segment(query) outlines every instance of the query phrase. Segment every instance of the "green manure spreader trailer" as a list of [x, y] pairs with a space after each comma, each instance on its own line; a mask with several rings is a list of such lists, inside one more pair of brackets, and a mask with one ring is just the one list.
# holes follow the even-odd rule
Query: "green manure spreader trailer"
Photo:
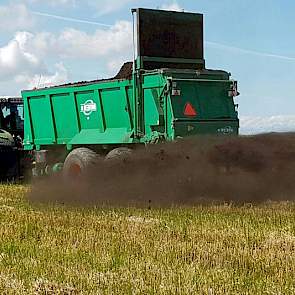
[[22, 92], [24, 103], [25, 124], [24, 137], [24, 149], [35, 153], [34, 175], [49, 174], [63, 169], [63, 173], [68, 176], [77, 176], [93, 161], [98, 154], [110, 158], [127, 153], [136, 146], [176, 140], [183, 137], [206, 134], [218, 135], [231, 134], [238, 134], [239, 126], [238, 114], [233, 99], [238, 94], [236, 81], [230, 80], [230, 74], [224, 71], [206, 69], [204, 60], [203, 39], [203, 15], [201, 14], [144, 9], [132, 9], [136, 44], [134, 47], [134, 62], [124, 64], [117, 76], [111, 79], [76, 83]]

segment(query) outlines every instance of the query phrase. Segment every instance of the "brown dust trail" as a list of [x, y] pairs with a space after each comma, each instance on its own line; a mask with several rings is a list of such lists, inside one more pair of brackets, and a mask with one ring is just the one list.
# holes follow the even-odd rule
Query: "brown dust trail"
[[221, 202], [231, 202], [236, 203], [290, 200], [295, 200], [295, 133], [269, 134], [246, 137], [231, 137], [223, 138], [199, 137], [187, 139], [178, 142], [156, 145], [135, 150], [130, 157], [126, 158], [107, 161], [101, 160], [82, 177], [78, 180], [73, 182], [65, 182], [60, 176], [42, 180], [33, 184], [32, 190], [28, 197], [31, 201], [68, 203], [83, 205], [97, 205], [106, 203], [113, 206], [128, 206], [132, 205], [150, 207], [181, 205], [194, 205], [202, 203]]

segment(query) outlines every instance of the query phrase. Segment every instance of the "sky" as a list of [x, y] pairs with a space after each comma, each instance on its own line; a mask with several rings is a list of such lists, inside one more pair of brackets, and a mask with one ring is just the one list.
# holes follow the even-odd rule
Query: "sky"
[[259, 0], [251, 2], [244, 0], [91, 0], [0, 0], [0, 95], [20, 95], [21, 90], [30, 88], [54, 85], [72, 81], [90, 80], [110, 77], [116, 74], [123, 62], [132, 59], [132, 21], [130, 9], [139, 7], [154, 8], [203, 13], [205, 21], [205, 51], [206, 67], [212, 69], [221, 69], [232, 73], [232, 78], [238, 80], [241, 95], [236, 99], [241, 120], [241, 131], [245, 134], [274, 131], [295, 131], [295, 39], [293, 35], [295, 27], [295, 0]]

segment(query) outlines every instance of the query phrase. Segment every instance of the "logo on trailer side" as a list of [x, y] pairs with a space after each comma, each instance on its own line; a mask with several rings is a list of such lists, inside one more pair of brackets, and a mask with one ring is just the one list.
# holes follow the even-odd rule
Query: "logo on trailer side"
[[80, 105], [81, 107], [81, 111], [85, 116], [89, 117], [92, 113], [97, 111], [97, 104], [92, 100], [87, 100], [85, 103]]

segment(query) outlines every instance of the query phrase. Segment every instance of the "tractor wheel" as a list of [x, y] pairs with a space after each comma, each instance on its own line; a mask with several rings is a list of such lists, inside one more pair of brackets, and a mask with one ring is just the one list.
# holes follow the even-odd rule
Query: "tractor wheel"
[[129, 148], [124, 147], [120, 147], [112, 150], [107, 154], [105, 158], [106, 160], [121, 159], [125, 159], [129, 157], [132, 153], [132, 150]]
[[93, 165], [94, 165], [98, 158], [98, 156], [95, 152], [90, 149], [86, 148], [77, 148], [70, 152], [66, 158], [65, 163], [64, 161], [63, 174], [64, 178], [70, 180], [75, 179], [81, 176], [85, 171], [86, 170]]

